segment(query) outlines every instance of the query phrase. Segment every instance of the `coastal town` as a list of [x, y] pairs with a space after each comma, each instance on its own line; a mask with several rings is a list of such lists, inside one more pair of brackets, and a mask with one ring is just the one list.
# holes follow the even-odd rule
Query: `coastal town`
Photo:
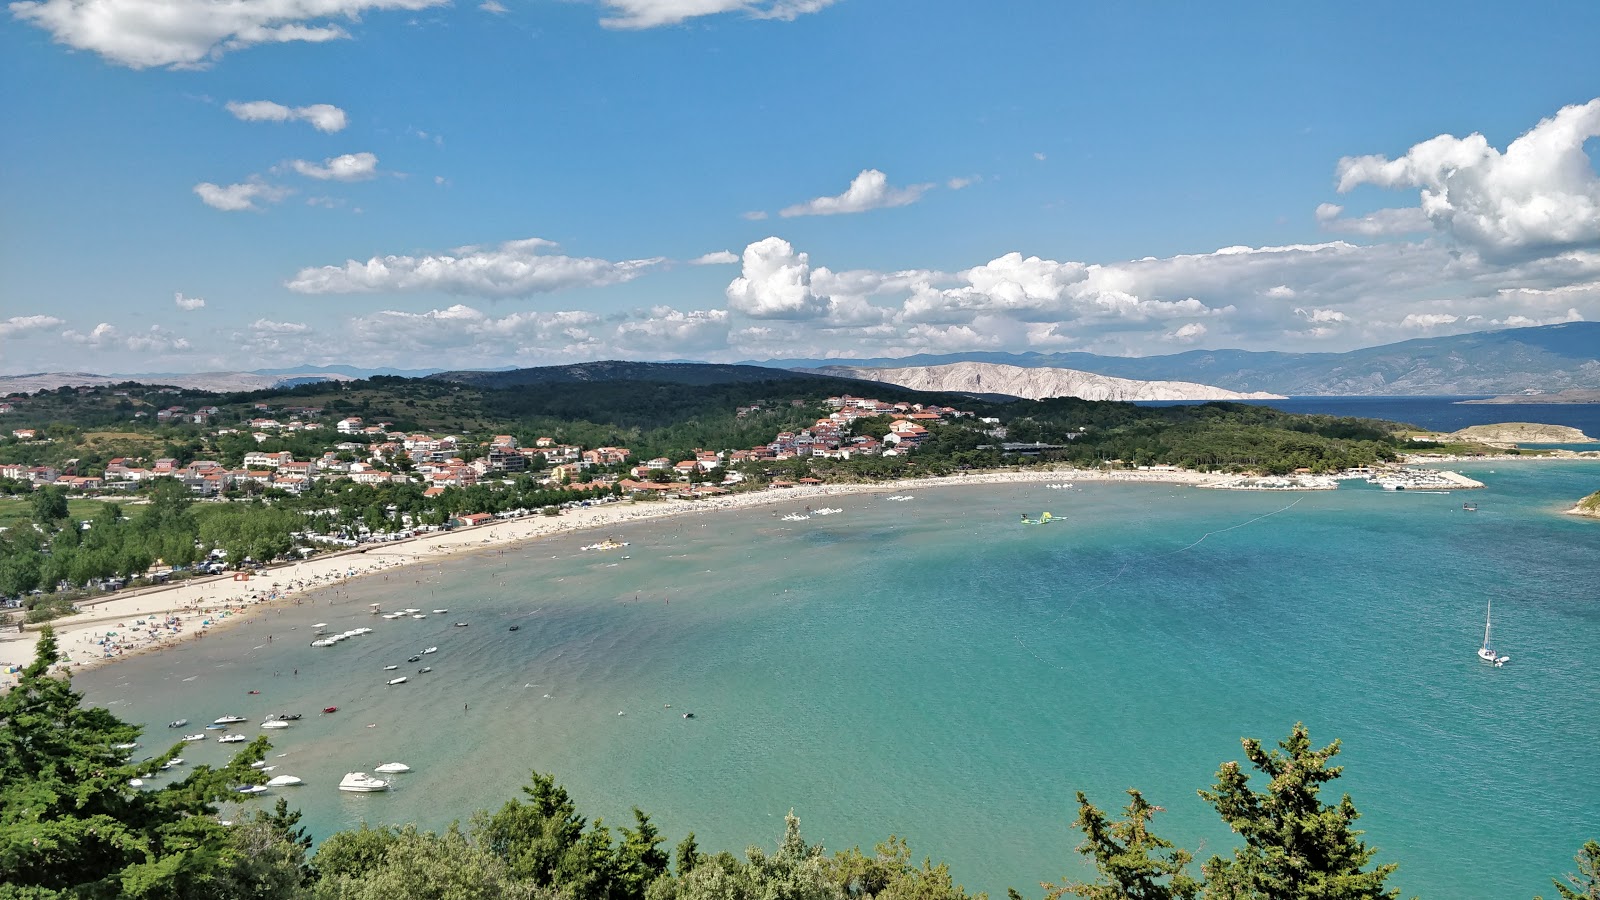
[[[33, 487], [56, 486], [85, 497], [129, 492], [154, 479], [174, 478], [200, 499], [256, 495], [272, 490], [298, 496], [318, 481], [346, 480], [363, 485], [422, 483], [427, 495], [517, 476], [531, 476], [540, 484], [574, 491], [608, 489], [620, 496], [710, 496], [739, 483], [744, 476], [733, 469], [743, 464], [878, 456], [893, 457], [911, 453], [928, 438], [930, 426], [974, 414], [949, 407], [841, 395], [827, 398], [828, 415], [799, 430], [778, 432], [766, 443], [746, 448], [696, 449], [683, 460], [662, 456], [639, 460], [631, 448], [616, 446], [585, 447], [542, 435], [525, 444], [509, 433], [478, 441], [459, 435], [399, 431], [390, 423], [349, 416], [331, 422], [321, 407], [253, 405], [254, 416], [236, 426], [212, 426], [222, 411], [215, 406], [161, 408], [151, 417], [141, 410], [134, 420], [149, 418], [160, 425], [193, 424], [214, 440], [245, 434], [258, 445], [271, 445], [290, 435], [325, 438], [320, 455], [298, 457], [290, 450], [248, 450], [232, 465], [218, 458], [114, 457], [99, 465], [69, 459], [56, 466], [0, 462], [0, 479]], [[887, 431], [880, 437], [852, 433], [852, 426], [863, 418], [884, 417]], [[35, 427], [10, 430], [14, 443], [46, 442], [51, 439]], [[741, 405], [735, 414], [741, 419], [762, 407]], [[4, 410], [14, 412], [24, 398], [12, 398]]]

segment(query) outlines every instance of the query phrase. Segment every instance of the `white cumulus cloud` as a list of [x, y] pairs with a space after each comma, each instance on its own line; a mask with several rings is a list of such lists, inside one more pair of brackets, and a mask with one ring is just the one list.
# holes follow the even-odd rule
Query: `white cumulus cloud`
[[769, 237], [747, 246], [743, 253], [741, 275], [733, 280], [725, 290], [730, 309], [755, 318], [795, 319], [812, 318], [825, 314], [828, 308], [827, 298], [816, 294], [811, 288], [811, 272], [808, 254], [796, 251], [790, 243], [777, 237]]
[[368, 152], [352, 153], [326, 159], [320, 164], [298, 159], [290, 161], [289, 165], [297, 173], [318, 180], [352, 181], [365, 180], [375, 177], [377, 173], [378, 158], [375, 154]]
[[102, 322], [86, 334], [71, 329], [62, 333], [62, 337], [70, 342], [98, 349], [123, 349], [135, 352], [168, 352], [188, 350], [192, 346], [187, 339], [173, 334], [158, 325], [152, 325], [148, 331], [125, 332], [110, 323]]
[[193, 297], [187, 297], [181, 292], [176, 292], [174, 296], [175, 306], [179, 309], [185, 311], [193, 311], [206, 307], [206, 302], [203, 298]]
[[728, 250], [721, 250], [707, 253], [688, 261], [692, 266], [732, 264], [740, 262], [740, 257]]
[[64, 320], [52, 316], [42, 315], [28, 315], [11, 317], [0, 321], [0, 338], [7, 338], [33, 331], [58, 327], [65, 324]]
[[56, 42], [77, 49], [95, 52], [111, 62], [137, 69], [149, 67], [197, 68], [207, 65], [228, 52], [264, 43], [322, 42], [350, 37], [340, 21], [355, 22], [363, 13], [388, 10], [417, 10], [445, 4], [446, 0], [166, 0], [21, 0], [8, 7], [16, 18], [49, 31]]
[[752, 18], [790, 21], [802, 15], [817, 12], [831, 5], [837, 0], [601, 0], [609, 14], [600, 21], [604, 27], [618, 29], [644, 29], [677, 24], [692, 18], [738, 11]]
[[258, 122], [262, 121], [271, 122], [305, 121], [318, 130], [327, 133], [333, 133], [344, 129], [348, 123], [345, 110], [330, 104], [314, 104], [297, 107], [291, 107], [271, 101], [259, 100], [255, 101], [229, 101], [225, 108], [241, 121]]
[[1203, 323], [1187, 323], [1168, 333], [1164, 336], [1170, 341], [1187, 344], [1196, 342], [1209, 331]]
[[493, 247], [461, 247], [449, 254], [419, 256], [401, 255], [373, 257], [365, 261], [349, 260], [343, 265], [304, 268], [286, 283], [290, 291], [311, 294], [437, 291], [452, 294], [486, 297], [516, 297], [580, 287], [595, 287], [628, 282], [664, 261], [660, 258], [613, 261], [546, 253], [559, 245], [539, 238], [509, 241]]
[[1540, 256], [1564, 249], [1600, 246], [1600, 181], [1584, 143], [1600, 135], [1600, 98], [1564, 108], [1509, 144], [1503, 153], [1492, 146], [1483, 135], [1475, 133], [1461, 139], [1445, 133], [1415, 146], [1393, 161], [1381, 155], [1346, 157], [1337, 166], [1339, 192], [1347, 192], [1365, 184], [1386, 188], [1420, 188], [1421, 210], [1434, 227], [1491, 258], [1510, 259]]
[[877, 209], [905, 206], [916, 202], [933, 185], [921, 184], [900, 188], [890, 187], [886, 174], [876, 169], [867, 169], [858, 174], [843, 193], [836, 196], [825, 196], [784, 208], [779, 214], [783, 217], [847, 214], [859, 213]]
[[233, 211], [260, 210], [259, 204], [270, 204], [279, 202], [292, 194], [291, 189], [269, 184], [259, 179], [254, 178], [245, 182], [228, 185], [220, 185], [205, 181], [194, 186], [193, 191], [207, 205], [223, 211]]

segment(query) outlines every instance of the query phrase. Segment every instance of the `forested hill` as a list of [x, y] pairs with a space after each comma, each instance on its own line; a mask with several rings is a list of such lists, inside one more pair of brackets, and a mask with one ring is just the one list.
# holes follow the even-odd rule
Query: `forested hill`
[[695, 363], [671, 363], [607, 360], [566, 365], [537, 367], [502, 371], [446, 371], [427, 376], [430, 380], [455, 382], [490, 389], [503, 389], [545, 384], [594, 383], [601, 382], [644, 382], [699, 386], [736, 383], [818, 380], [817, 376], [760, 366]]

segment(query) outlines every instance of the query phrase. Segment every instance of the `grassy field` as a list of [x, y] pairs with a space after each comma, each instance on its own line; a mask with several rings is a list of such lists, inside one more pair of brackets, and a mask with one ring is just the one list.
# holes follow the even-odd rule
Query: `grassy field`
[[[32, 511], [29, 497], [0, 497], [0, 527], [12, 527], [31, 521]], [[75, 500], [68, 501], [69, 511], [73, 518], [81, 521], [92, 517], [100, 508], [101, 501]]]

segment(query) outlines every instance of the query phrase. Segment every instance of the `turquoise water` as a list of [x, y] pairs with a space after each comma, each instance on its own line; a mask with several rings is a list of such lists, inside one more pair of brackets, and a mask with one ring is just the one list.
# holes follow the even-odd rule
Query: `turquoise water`
[[[784, 507], [682, 518], [618, 531], [631, 546], [611, 553], [580, 552], [593, 533], [381, 576], [158, 656], [133, 659], [78, 677], [90, 700], [151, 726], [149, 746], [169, 737], [165, 721], [297, 710], [311, 715], [275, 738], [274, 764], [309, 783], [286, 792], [318, 834], [366, 820], [440, 826], [515, 795], [530, 768], [557, 773], [589, 815], [621, 822], [635, 803], [650, 812], [673, 842], [691, 827], [709, 849], [775, 843], [785, 811], [795, 808], [809, 838], [836, 849], [904, 834], [915, 852], [949, 861], [958, 881], [992, 894], [1082, 872], [1069, 826], [1076, 789], [1111, 807], [1134, 785], [1166, 809], [1158, 828], [1202, 858], [1231, 846], [1230, 834], [1196, 795], [1246, 734], [1276, 740], [1302, 719], [1318, 742], [1343, 738], [1345, 779], [1382, 861], [1400, 861], [1399, 887], [1432, 898], [1523, 898], [1545, 890], [1585, 838], [1600, 837], [1600, 783], [1593, 766], [1600, 733], [1600, 524], [1555, 514], [1600, 485], [1600, 463], [1497, 462], [1463, 468], [1490, 488], [1453, 494], [1393, 493], [1357, 486], [1310, 494], [1222, 492], [1145, 484], [926, 489], [904, 504], [864, 495], [833, 500], [844, 514], [783, 523]], [[387, 795], [339, 794], [338, 777], [395, 758], [416, 768]], [[1497, 646], [1514, 661], [1500, 670], [1476, 661], [1486, 599], [1494, 598]], [[332, 648], [310, 649], [309, 624], [378, 629]], [[392, 623], [366, 614], [368, 602], [451, 611]], [[1046, 527], [1018, 527], [1017, 514], [1047, 509], [1066, 518]], [[187, 753], [191, 761], [220, 761], [226, 748], [210, 742]], [[436, 644], [425, 676], [405, 657]]]

